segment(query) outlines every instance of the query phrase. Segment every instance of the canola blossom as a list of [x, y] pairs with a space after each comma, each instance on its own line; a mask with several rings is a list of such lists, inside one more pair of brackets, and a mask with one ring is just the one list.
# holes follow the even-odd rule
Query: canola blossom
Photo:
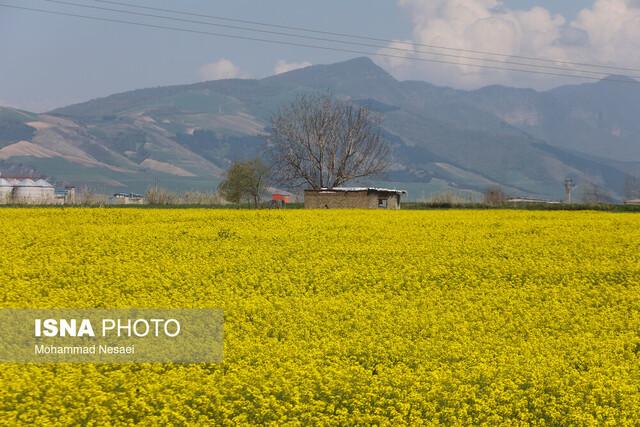
[[125, 363], [121, 364], [0, 364], [0, 425], [395, 425], [638, 425], [640, 421], [640, 215], [625, 213], [502, 211], [320, 211], [168, 209], [8, 209], [0, 209], [0, 308], [220, 308], [224, 310], [224, 361], [216, 364]]

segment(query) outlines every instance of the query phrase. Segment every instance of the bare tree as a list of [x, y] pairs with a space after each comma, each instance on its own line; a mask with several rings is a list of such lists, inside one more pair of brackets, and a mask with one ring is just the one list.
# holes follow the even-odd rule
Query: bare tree
[[630, 175], [625, 175], [625, 186], [624, 190], [625, 194], [625, 198], [628, 200], [633, 199], [640, 199], [640, 178]]
[[581, 199], [582, 203], [587, 204], [596, 204], [607, 203], [612, 201], [611, 195], [603, 188], [594, 183], [590, 182], [585, 182], [582, 188], [581, 195]]
[[492, 186], [494, 187], [487, 188], [484, 192], [483, 196], [485, 204], [491, 206], [497, 206], [505, 203], [507, 198], [504, 192], [501, 187], [497, 186]]
[[337, 187], [355, 179], [382, 174], [388, 167], [390, 152], [389, 144], [382, 138], [380, 129], [381, 118], [365, 108], [335, 99], [327, 95], [302, 95], [273, 117], [270, 141], [275, 177], [279, 182], [293, 186], [306, 185], [313, 189]]

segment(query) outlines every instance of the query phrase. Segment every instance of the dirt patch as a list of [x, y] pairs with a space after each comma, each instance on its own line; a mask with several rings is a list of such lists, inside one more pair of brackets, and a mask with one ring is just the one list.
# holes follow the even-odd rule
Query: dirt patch
[[189, 177], [197, 176], [192, 173], [186, 170], [172, 164], [151, 159], [145, 159], [140, 165], [156, 171], [162, 172], [178, 176]]
[[49, 128], [53, 126], [52, 124], [46, 122], [40, 121], [33, 121], [29, 122], [26, 122], [25, 124], [37, 130], [41, 130]]
[[0, 159], [7, 159], [13, 157], [33, 157], [44, 158], [59, 157], [60, 154], [48, 149], [32, 143], [28, 141], [23, 140], [0, 149]]

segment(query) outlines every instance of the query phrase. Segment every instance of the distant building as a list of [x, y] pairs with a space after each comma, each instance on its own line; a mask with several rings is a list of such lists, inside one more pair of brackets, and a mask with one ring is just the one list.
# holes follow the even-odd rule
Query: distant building
[[640, 206], [640, 199], [627, 199], [629, 200], [625, 200], [624, 203], [626, 205], [633, 205]]
[[0, 176], [0, 204], [57, 204], [59, 202], [55, 195], [55, 187], [45, 179], [39, 179], [24, 177], [4, 177]]
[[71, 186], [67, 186], [67, 187], [55, 189], [55, 198], [59, 204], [68, 204], [72, 205], [76, 203], [76, 198], [75, 187]]
[[272, 193], [271, 206], [274, 207], [282, 208], [286, 207], [286, 204], [290, 203], [290, 196], [287, 194], [274, 193], [273, 195]]
[[144, 196], [139, 194], [133, 193], [116, 193], [109, 199], [109, 203], [115, 205], [132, 205], [137, 204], [139, 205], [144, 204]]
[[327, 208], [331, 209], [342, 208], [377, 209], [400, 209], [401, 203], [401, 196], [406, 195], [406, 191], [393, 189], [360, 187], [338, 187], [338, 188], [315, 190], [305, 190], [304, 195], [304, 207], [308, 209], [322, 209]]

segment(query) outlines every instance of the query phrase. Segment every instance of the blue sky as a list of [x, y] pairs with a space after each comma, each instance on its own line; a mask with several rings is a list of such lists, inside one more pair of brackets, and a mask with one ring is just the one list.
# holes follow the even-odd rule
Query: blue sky
[[[89, 22], [73, 18], [52, 16], [0, 8], [0, 54], [3, 59], [0, 69], [0, 105], [9, 105], [39, 111], [121, 91], [144, 87], [195, 82], [213, 76], [204, 72], [202, 67], [224, 59], [233, 65], [234, 74], [244, 77], [260, 77], [273, 74], [276, 61], [292, 63], [329, 63], [344, 60], [356, 55], [282, 46], [125, 26], [111, 23]], [[331, 31], [370, 35], [386, 39], [413, 39], [416, 30], [415, 21], [419, 0], [405, 0], [413, 6], [394, 1], [348, 0], [326, 0], [319, 2], [292, 0], [222, 0], [213, 2], [200, 0], [120, 0], [131, 3], [282, 24], [314, 28]], [[511, 10], [526, 10], [540, 5], [553, 14], [562, 14], [570, 22], [581, 9], [592, 6], [592, 1], [555, 1], [505, 0], [501, 7]], [[439, 81], [437, 72], [407, 64], [395, 65], [380, 63], [400, 78], [421, 78], [455, 86], [457, 81]], [[73, 10], [71, 6], [48, 3], [41, 0], [0, 0], [0, 3], [59, 10]], [[116, 16], [107, 12], [75, 9], [80, 14]], [[490, 78], [482, 77], [476, 83], [492, 83]], [[493, 0], [468, 0], [483, 5]], [[87, 4], [97, 5], [90, 0], [70, 0]], [[436, 0], [444, 3], [457, 0]]]

